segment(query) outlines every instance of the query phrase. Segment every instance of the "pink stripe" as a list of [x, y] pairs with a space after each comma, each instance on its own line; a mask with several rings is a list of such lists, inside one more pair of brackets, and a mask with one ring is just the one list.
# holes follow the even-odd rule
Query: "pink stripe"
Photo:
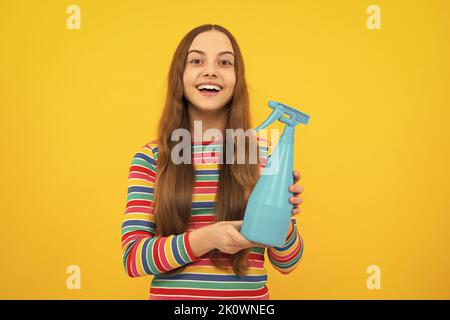
[[[190, 264], [190, 266], [194, 267], [201, 266], [208, 266], [212, 268], [215, 268], [210, 260], [211, 259], [201, 259]], [[263, 263], [265, 262], [261, 261], [249, 260], [248, 263], [249, 267], [256, 268], [264, 268]], [[232, 261], [230, 260], [222, 260], [221, 263], [223, 266], [230, 267], [232, 266]], [[208, 256], [208, 254], [205, 255]]]
[[136, 265], [136, 261], [141, 258], [137, 254], [137, 250], [138, 246], [140, 243], [139, 239], [138, 242], [137, 240], [133, 245], [132, 252], [130, 252], [131, 257], [129, 255], [128, 259], [130, 258], [132, 258], [130, 262], [131, 272], [133, 276], [137, 276], [139, 275], [137, 271]]
[[[301, 249], [300, 243], [298, 243], [297, 246], [296, 245], [294, 250], [287, 255], [280, 255], [273, 252], [272, 251], [272, 256], [276, 261], [281, 262], [285, 262], [291, 260], [291, 258], [298, 254]], [[294, 244], [295, 245], [295, 241]], [[275, 252], [277, 252], [276, 250]]]
[[154, 177], [147, 174], [146, 174], [139, 172], [133, 172], [129, 174], [129, 179], [142, 179], [153, 182], [155, 181], [155, 179]]
[[193, 160], [193, 164], [216, 164], [220, 162], [220, 159], [216, 157], [215, 158], [205, 157], [201, 159], [195, 159]]
[[[200, 288], [204, 285], [199, 283], [198, 293], [188, 288], [182, 290], [176, 289], [155, 288], [149, 292], [149, 298], [153, 300], [177, 300], [181, 299], [196, 300], [220, 300], [224, 299], [229, 300], [235, 299], [244, 300], [265, 300], [269, 299], [268, 289], [263, 283], [257, 291], [223, 290], [214, 290], [209, 292], [204, 288]], [[194, 164], [199, 164], [195, 169], [200, 171], [218, 169], [215, 164], [222, 158], [223, 152], [219, 147], [193, 153]], [[169, 263], [173, 254], [171, 249], [166, 250], [164, 246], [170, 244], [171, 237], [162, 237], [151, 243], [156, 245], [153, 258], [162, 272], [170, 271], [172, 267]], [[195, 181], [193, 193], [194, 196], [202, 196], [203, 200], [197, 202], [213, 204], [219, 187], [218, 177], [211, 175], [212, 181]], [[124, 220], [133, 220], [125, 214], [138, 213], [150, 214], [153, 216], [144, 216], [145, 220], [154, 221], [155, 210], [153, 201], [147, 201], [143, 199], [127, 200]], [[142, 185], [150, 186], [150, 183], [155, 182], [156, 176], [152, 168], [147, 168], [137, 165], [132, 165], [129, 174], [129, 179], [140, 179]], [[135, 234], [131, 230], [122, 236], [122, 247], [124, 248], [134, 241], [133, 249], [138, 247], [141, 241], [149, 237], [160, 236], [156, 227], [153, 234], [143, 230]], [[197, 215], [193, 214], [188, 221], [188, 231], [196, 230], [213, 224], [216, 216], [212, 213]], [[252, 269], [249, 276], [260, 274], [266, 275], [264, 267], [266, 250], [262, 253], [253, 253], [249, 255], [248, 266]], [[291, 253], [273, 251], [269, 254], [274, 253], [272, 262], [289, 260], [297, 254], [301, 246], [296, 243], [290, 249]], [[204, 256], [188, 265], [194, 267], [200, 267], [212, 273], [222, 271], [216, 270], [209, 258], [208, 252]], [[137, 266], [143, 257], [132, 256], [133, 250], [129, 255], [130, 260], [128, 265], [130, 273], [135, 276], [140, 276]], [[148, 155], [156, 161], [153, 153], [157, 151], [157, 141], [153, 140], [148, 146]], [[228, 268], [232, 267], [231, 255], [222, 255], [222, 264]], [[266, 158], [262, 155], [260, 167], [261, 173], [267, 163]], [[258, 137], [260, 147], [265, 147], [265, 140], [269, 146], [268, 140]], [[289, 273], [282, 270], [272, 265], [282, 273]], [[196, 213], [201, 213], [201, 210], [192, 210]], [[211, 166], [201, 165], [206, 163]], [[187, 241], [185, 236], [182, 241]], [[297, 266], [292, 266], [292, 270]]]
[[191, 217], [191, 221], [189, 222], [193, 223], [210, 222], [212, 222], [211, 223], [215, 221], [215, 217], [211, 215], [194, 215], [192, 216]]
[[202, 153], [201, 152], [197, 152], [192, 154], [193, 156], [193, 158], [219, 158], [221, 152], [215, 151], [206, 151]]
[[250, 296], [244, 297], [238, 297], [238, 298], [223, 296], [225, 297], [209, 297], [205, 298], [187, 295], [181, 296], [177, 294], [173, 296], [167, 295], [162, 295], [154, 294], [150, 293], [149, 298], [149, 300], [181, 300], [179, 299], [188, 300], [225, 300], [223, 299], [230, 300], [268, 300], [270, 299], [269, 292], [267, 292], [267, 293], [261, 296], [257, 297]]
[[167, 240], [166, 236], [162, 238], [161, 237], [159, 242], [158, 240], [158, 251], [161, 263], [163, 266], [165, 270], [171, 270], [171, 267], [168, 262], [166, 258], [166, 252], [164, 251], [164, 247]]
[[[124, 240], [124, 242], [128, 243], [129, 242], [135, 240], [142, 239], [140, 238], [145, 238], [147, 237], [142, 237], [144, 236], [137, 234], [139, 235], [131, 235]], [[149, 237], [152, 238], [152, 237], [149, 233]]]
[[217, 191], [217, 187], [205, 187], [201, 188], [199, 187], [194, 187], [194, 194], [201, 195], [199, 194], [203, 195], [208, 194], [215, 195], [215, 194]]
[[242, 297], [237, 298], [227, 297], [218, 297], [220, 298], [215, 297], [205, 298], [201, 298], [193, 296], [176, 296], [176, 295], [172, 297], [170, 296], [161, 296], [153, 294], [151, 294], [149, 300], [181, 300], [179, 299], [186, 300], [237, 300], [269, 300], [269, 294], [263, 295], [265, 296], [255, 298], [253, 297]]
[[152, 207], [134, 206], [132, 207], [130, 207], [126, 208], [125, 213], [125, 214], [130, 213], [137, 213], [135, 212], [142, 213], [146, 213], [153, 214], [154, 208]]

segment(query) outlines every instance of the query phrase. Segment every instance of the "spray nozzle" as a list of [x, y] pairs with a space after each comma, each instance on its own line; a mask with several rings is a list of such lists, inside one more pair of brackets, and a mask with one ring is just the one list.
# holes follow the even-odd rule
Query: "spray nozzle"
[[[265, 128], [275, 121], [278, 120], [292, 127], [294, 127], [299, 124], [308, 124], [310, 116], [293, 108], [278, 102], [268, 101], [268, 106], [273, 109], [273, 110], [269, 117], [259, 126], [254, 130], [258, 131]], [[289, 116], [289, 118], [284, 116], [285, 114]]]

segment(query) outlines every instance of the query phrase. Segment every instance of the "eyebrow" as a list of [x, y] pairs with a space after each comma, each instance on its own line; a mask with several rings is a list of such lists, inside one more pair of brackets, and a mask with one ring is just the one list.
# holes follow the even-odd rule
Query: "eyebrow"
[[[188, 55], [193, 52], [196, 52], [200, 54], [205, 55], [205, 52], [198, 50], [193, 49], [195, 50], [190, 50], [188, 53]], [[235, 56], [233, 52], [229, 51], [221, 51], [223, 52], [219, 52], [218, 55], [231, 54], [234, 56]]]

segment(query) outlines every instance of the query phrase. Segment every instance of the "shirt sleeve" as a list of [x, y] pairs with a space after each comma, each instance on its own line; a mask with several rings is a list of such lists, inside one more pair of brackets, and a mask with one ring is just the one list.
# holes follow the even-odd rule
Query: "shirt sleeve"
[[292, 218], [287, 237], [286, 236], [285, 244], [280, 247], [269, 247], [267, 251], [268, 256], [269, 260], [275, 269], [279, 271], [283, 274], [287, 274], [294, 270], [299, 264], [301, 260], [303, 252], [303, 240], [298, 230], [295, 218]]
[[[296, 219], [292, 216], [285, 242], [281, 247], [270, 247], [267, 249], [267, 253], [269, 260], [274, 268], [283, 274], [287, 274], [294, 270], [299, 264], [301, 260], [303, 252], [303, 240], [298, 230]], [[267, 162], [275, 148], [275, 146], [268, 140]]]
[[164, 273], [192, 262], [199, 258], [193, 255], [189, 242], [189, 231], [178, 235], [171, 235], [166, 237], [156, 236], [156, 230], [154, 207], [154, 194], [156, 171], [156, 161], [151, 147], [147, 145], [142, 147], [133, 157], [129, 171], [128, 180], [128, 188], [126, 206], [122, 221], [121, 234], [121, 241], [123, 265], [127, 274], [131, 277], [139, 277]]

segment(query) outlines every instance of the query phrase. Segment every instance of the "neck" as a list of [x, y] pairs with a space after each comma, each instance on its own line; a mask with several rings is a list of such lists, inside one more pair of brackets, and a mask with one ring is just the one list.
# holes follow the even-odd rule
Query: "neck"
[[[213, 140], [210, 134], [206, 135], [205, 136], [205, 132], [209, 129], [214, 129], [218, 130], [223, 134], [225, 133], [225, 129], [228, 117], [228, 110], [224, 107], [219, 110], [215, 111], [209, 111], [199, 110], [195, 107], [189, 104], [188, 109], [189, 118], [190, 122], [190, 130], [192, 137], [193, 141], [208, 140]], [[220, 137], [214, 136], [214, 140], [224, 139], [224, 136]], [[201, 121], [196, 123], [194, 125], [194, 121]]]

